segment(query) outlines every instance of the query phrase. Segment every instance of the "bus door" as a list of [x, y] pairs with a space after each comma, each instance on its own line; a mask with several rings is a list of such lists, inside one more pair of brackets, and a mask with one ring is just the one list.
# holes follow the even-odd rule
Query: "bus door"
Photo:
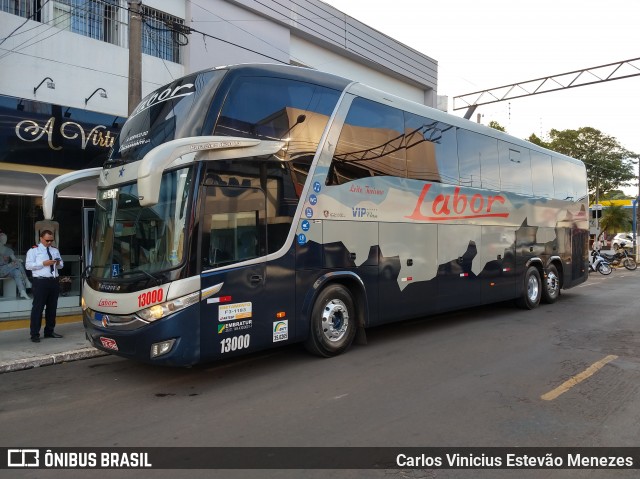
[[[244, 352], [267, 341], [271, 342], [271, 324], [263, 317], [263, 309], [265, 285], [266, 218], [266, 195], [262, 189], [253, 187], [221, 186], [207, 186], [202, 223], [201, 255], [202, 259], [202, 288], [203, 294], [201, 322], [201, 360], [230, 356]], [[215, 269], [228, 267], [219, 271]]]
[[481, 304], [481, 296], [480, 280], [477, 275], [482, 271], [479, 254], [481, 250], [481, 227], [473, 225], [438, 225], [438, 310], [443, 311]]

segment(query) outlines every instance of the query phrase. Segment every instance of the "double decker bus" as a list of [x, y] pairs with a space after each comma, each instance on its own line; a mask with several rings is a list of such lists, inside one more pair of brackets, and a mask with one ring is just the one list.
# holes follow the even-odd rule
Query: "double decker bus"
[[73, 172], [50, 183], [44, 195], [44, 215], [51, 217], [56, 193], [70, 183], [93, 176], [99, 177], [90, 261], [86, 269], [82, 297], [83, 319], [88, 338], [96, 348], [121, 356], [156, 364], [185, 366], [301, 341], [313, 353], [327, 357], [344, 352], [367, 327], [510, 299], [527, 309], [556, 301], [561, 290], [584, 282], [588, 275], [588, 214], [586, 169], [581, 162], [491, 129], [337, 76], [305, 68], [257, 64], [214, 68], [185, 76], [149, 94], [129, 116], [103, 168]]

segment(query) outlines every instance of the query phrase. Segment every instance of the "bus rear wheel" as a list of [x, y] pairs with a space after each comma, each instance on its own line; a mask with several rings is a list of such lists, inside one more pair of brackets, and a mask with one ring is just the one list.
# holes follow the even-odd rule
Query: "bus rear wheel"
[[549, 304], [556, 302], [560, 294], [560, 278], [556, 266], [552, 264], [547, 268], [547, 272], [545, 276], [545, 281], [543, 282], [542, 297], [542, 301]]
[[348, 290], [343, 285], [333, 284], [323, 289], [318, 296], [313, 307], [311, 317], [310, 333], [305, 343], [305, 348], [312, 353], [324, 357], [332, 357], [346, 351], [353, 341], [356, 331], [356, 318], [353, 298]]
[[524, 289], [520, 298], [516, 299], [516, 305], [521, 308], [530, 310], [535, 308], [539, 305], [541, 298], [543, 289], [540, 274], [537, 268], [531, 265], [527, 270], [524, 279]]

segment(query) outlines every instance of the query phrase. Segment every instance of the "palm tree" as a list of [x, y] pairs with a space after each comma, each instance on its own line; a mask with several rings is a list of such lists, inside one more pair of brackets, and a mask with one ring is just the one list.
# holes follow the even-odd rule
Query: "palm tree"
[[630, 216], [621, 205], [611, 205], [603, 209], [602, 216], [600, 223], [602, 229], [608, 233], [614, 234], [618, 232], [628, 231], [631, 229], [632, 223]]

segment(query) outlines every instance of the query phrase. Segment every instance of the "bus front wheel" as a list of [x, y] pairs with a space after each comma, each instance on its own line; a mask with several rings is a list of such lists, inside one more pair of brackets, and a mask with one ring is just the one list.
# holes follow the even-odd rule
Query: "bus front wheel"
[[347, 350], [353, 341], [356, 331], [356, 318], [353, 298], [350, 293], [344, 286], [337, 284], [332, 284], [323, 289], [318, 296], [312, 308], [310, 333], [305, 343], [305, 348], [312, 353], [324, 357], [333, 357]]
[[524, 288], [521, 297], [516, 300], [517, 306], [524, 309], [534, 309], [539, 305], [542, 291], [542, 284], [540, 274], [537, 268], [531, 265], [527, 270], [524, 279]]

